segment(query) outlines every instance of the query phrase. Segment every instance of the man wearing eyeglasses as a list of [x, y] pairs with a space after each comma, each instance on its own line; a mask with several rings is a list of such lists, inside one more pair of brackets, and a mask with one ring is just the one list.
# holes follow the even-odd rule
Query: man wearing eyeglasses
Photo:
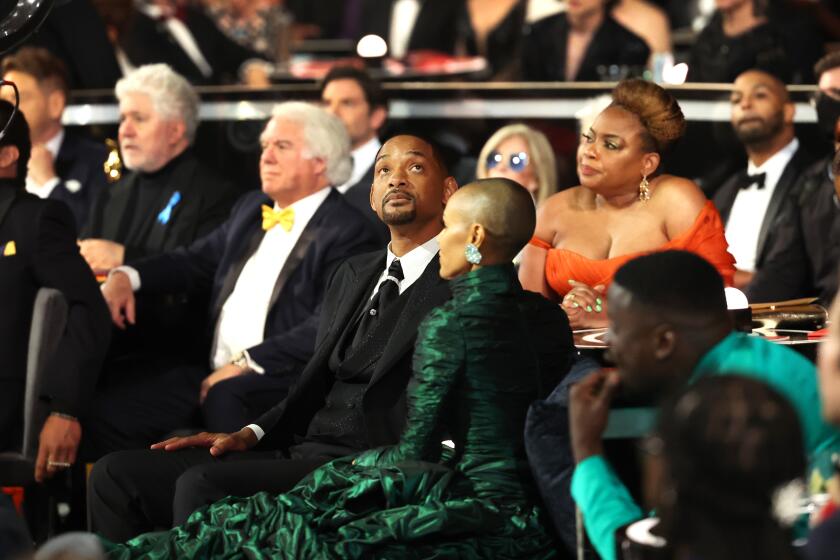
[[[801, 175], [790, 199], [785, 203], [779, 226], [770, 235], [766, 263], [747, 287], [746, 292], [751, 301], [776, 301], [808, 296], [817, 296], [824, 305], [830, 304], [838, 287], [837, 268], [840, 258], [840, 203], [837, 172], [840, 168], [840, 160], [836, 154], [818, 160]], [[824, 135], [833, 140], [835, 152], [840, 147], [840, 53], [834, 52], [821, 59], [814, 68], [818, 77], [819, 91], [815, 99], [819, 126]]]

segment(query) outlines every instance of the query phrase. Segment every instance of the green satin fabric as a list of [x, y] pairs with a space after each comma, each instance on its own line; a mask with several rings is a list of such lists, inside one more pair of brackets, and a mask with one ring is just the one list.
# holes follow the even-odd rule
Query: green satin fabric
[[[543, 528], [545, 519], [538, 505], [524, 451], [522, 434], [527, 405], [537, 397], [546, 369], [534, 349], [551, 346], [549, 339], [566, 327], [557, 307], [522, 291], [511, 265], [485, 267], [451, 281], [453, 300], [432, 312], [421, 325], [414, 360], [414, 381], [410, 386], [408, 423], [399, 444], [332, 461], [310, 474], [289, 492], [278, 496], [261, 493], [246, 499], [229, 497], [194, 513], [184, 525], [165, 533], [143, 535], [121, 545], [105, 543], [110, 558], [430, 558], [553, 558], [556, 545]], [[453, 438], [457, 451], [441, 456], [441, 440]], [[569, 356], [558, 356], [559, 363]]]

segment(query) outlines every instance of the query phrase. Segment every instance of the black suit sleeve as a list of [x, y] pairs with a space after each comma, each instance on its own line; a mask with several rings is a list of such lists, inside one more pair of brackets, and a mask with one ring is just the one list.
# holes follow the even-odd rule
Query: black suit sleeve
[[764, 263], [758, 270], [745, 290], [748, 300], [752, 303], [779, 301], [815, 295], [807, 292], [812, 284], [810, 280], [810, 266], [803, 237], [799, 206], [793, 196], [784, 204], [771, 237], [768, 241], [767, 255]]
[[317, 278], [318, 285], [311, 287], [316, 291], [318, 304], [315, 310], [308, 319], [295, 327], [275, 336], [266, 339], [260, 344], [248, 349], [249, 356], [270, 375], [282, 375], [291, 371], [298, 371], [309, 359], [315, 346], [320, 318], [329, 280], [338, 266], [350, 256], [379, 248], [379, 243], [367, 221], [359, 220], [351, 222], [352, 227], [342, 228], [333, 239], [324, 240], [326, 251], [320, 268], [323, 272]]
[[78, 250], [72, 216], [64, 204], [49, 201], [44, 206], [37, 224], [36, 251], [33, 260], [33, 273], [39, 286], [59, 289], [68, 302], [68, 318], [64, 334], [55, 353], [47, 365], [41, 396], [48, 404], [50, 411], [56, 411], [82, 417], [91, 392], [94, 386], [110, 341], [111, 326], [109, 313], [93, 276]]

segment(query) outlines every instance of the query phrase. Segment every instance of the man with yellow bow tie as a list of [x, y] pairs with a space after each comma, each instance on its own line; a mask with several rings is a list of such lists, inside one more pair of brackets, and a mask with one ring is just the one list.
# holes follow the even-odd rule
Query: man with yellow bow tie
[[[117, 327], [130, 330], [137, 320], [134, 293], [196, 293], [210, 289], [210, 328], [206, 334], [204, 361], [157, 355], [125, 367], [133, 373], [108, 376], [113, 382], [99, 389], [89, 429], [88, 460], [117, 449], [146, 447], [174, 429], [196, 424], [192, 420], [210, 389], [219, 381], [251, 372], [271, 379], [272, 389], [266, 390], [263, 378], [259, 394], [273, 403], [280, 399], [313, 353], [321, 303], [332, 270], [351, 255], [378, 248], [374, 227], [331, 186], [344, 183], [350, 174], [349, 139], [342, 122], [319, 107], [299, 102], [277, 104], [261, 138], [260, 174], [263, 192], [248, 192], [235, 205], [227, 222], [189, 246], [114, 269], [101, 289]], [[215, 410], [214, 415], [224, 417], [224, 411]]]

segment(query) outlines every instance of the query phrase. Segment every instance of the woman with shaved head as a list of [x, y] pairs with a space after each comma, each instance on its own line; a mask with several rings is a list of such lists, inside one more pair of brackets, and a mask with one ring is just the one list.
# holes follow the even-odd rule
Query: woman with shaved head
[[[173, 555], [192, 558], [224, 555], [235, 550], [257, 551], [266, 557], [313, 558], [554, 558], [556, 553], [554, 539], [547, 533], [523, 447], [523, 425], [528, 404], [551, 390], [568, 370], [574, 353], [567, 317], [559, 307], [520, 286], [511, 261], [533, 234], [536, 212], [529, 192], [508, 179], [488, 179], [467, 185], [451, 196], [443, 214], [444, 228], [440, 235], [440, 275], [449, 280], [453, 299], [430, 313], [420, 327], [413, 362], [414, 383], [408, 391], [408, 420], [398, 444], [335, 460], [316, 470], [288, 493], [273, 496], [263, 492], [249, 498], [227, 498], [195, 512], [185, 524], [164, 534], [147, 534], [122, 545], [108, 545], [113, 559]], [[453, 449], [444, 449], [440, 443], [450, 437]]]

